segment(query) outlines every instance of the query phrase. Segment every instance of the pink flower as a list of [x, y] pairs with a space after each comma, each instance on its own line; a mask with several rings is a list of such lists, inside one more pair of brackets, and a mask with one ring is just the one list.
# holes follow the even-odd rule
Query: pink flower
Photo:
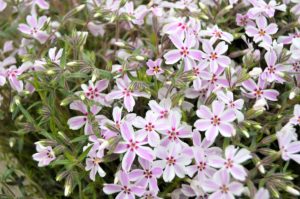
[[234, 128], [230, 122], [234, 121], [235, 119], [235, 115], [234, 111], [230, 109], [224, 110], [226, 105], [222, 102], [215, 100], [212, 104], [212, 111], [207, 107], [203, 105], [201, 105], [197, 112], [196, 111], [198, 117], [201, 118], [196, 121], [194, 125], [198, 130], [202, 131], [206, 131], [205, 134], [206, 138], [210, 141], [214, 141], [219, 132], [225, 137], [230, 137], [234, 135], [236, 133]]
[[187, 167], [186, 169], [187, 173], [190, 177], [193, 177], [196, 172], [197, 174], [197, 175], [199, 182], [203, 181], [204, 179], [211, 178], [216, 171], [215, 169], [211, 167], [208, 163], [210, 156], [207, 156], [207, 155], [204, 150], [200, 147], [194, 147], [193, 150], [193, 156], [195, 160], [195, 164], [192, 165]]
[[247, 174], [244, 168], [241, 164], [251, 158], [250, 152], [246, 149], [240, 149], [236, 148], [232, 145], [226, 147], [225, 152], [225, 158], [223, 158], [219, 156], [215, 156], [210, 159], [209, 165], [210, 165], [216, 168], [220, 168], [225, 170], [229, 172], [236, 179], [242, 181], [244, 181], [247, 175]]
[[[100, 124], [100, 127], [102, 130], [101, 134], [104, 139], [108, 139], [112, 137], [115, 137], [120, 129], [121, 125], [126, 122], [131, 123], [133, 122], [136, 117], [136, 114], [128, 114], [122, 117], [122, 112], [123, 108], [115, 107], [114, 107], [112, 115], [113, 116], [113, 120], [105, 119], [102, 120]], [[111, 126], [111, 127], [115, 128], [115, 130], [111, 128], [107, 127], [107, 125]]]
[[254, 42], [257, 43], [261, 41], [262, 41], [270, 45], [272, 44], [272, 37], [269, 35], [272, 35], [276, 33], [278, 29], [278, 28], [277, 24], [273, 23], [272, 23], [268, 25], [265, 17], [260, 17], [256, 19], [256, 23], [258, 28], [255, 27], [250, 25], [246, 27], [246, 34], [251, 37], [254, 37]]
[[246, 27], [247, 26], [255, 26], [255, 24], [250, 18], [249, 20], [249, 16], [247, 14], [243, 15], [238, 13], [236, 16], [236, 22], [238, 26]]
[[278, 41], [278, 43], [289, 44], [291, 44], [292, 43], [294, 39], [299, 38], [300, 38], [300, 33], [298, 29], [297, 30], [296, 28], [295, 33], [289, 33], [288, 36], [279, 36]]
[[229, 87], [229, 82], [226, 78], [224, 72], [223, 74], [224, 68], [220, 67], [219, 66], [216, 72], [209, 71], [211, 72], [205, 71], [204, 70], [201, 74], [200, 72], [200, 76], [202, 80], [203, 85], [207, 85], [207, 96], [209, 96], [211, 92], [214, 92], [220, 89]]
[[143, 187], [145, 187], [145, 188], [149, 186], [149, 190], [154, 191], [152, 192], [157, 193], [159, 190], [159, 188], [157, 184], [157, 178], [161, 178], [160, 177], [162, 174], [163, 170], [159, 167], [152, 166], [150, 162], [144, 159], [139, 158], [138, 160], [140, 164], [142, 167], [142, 169], [136, 169], [130, 172], [129, 175], [129, 179], [132, 181], [136, 181], [136, 185]]
[[149, 190], [151, 191], [146, 191], [141, 198], [142, 199], [163, 199], [159, 197], [158, 198], [157, 193], [154, 193], [156, 192]]
[[38, 165], [40, 167], [46, 166], [50, 164], [56, 158], [51, 146], [44, 147], [44, 146], [39, 143], [35, 143], [36, 145], [36, 147], [37, 153], [36, 153], [32, 156], [34, 160], [38, 161], [39, 162]]
[[191, 38], [189, 34], [187, 32], [184, 42], [180, 39], [178, 35], [170, 35], [169, 37], [170, 39], [177, 49], [168, 51], [164, 56], [166, 60], [166, 64], [174, 64], [178, 62], [179, 60], [183, 59], [184, 61], [185, 70], [191, 70], [194, 64], [193, 65], [194, 60], [196, 60], [200, 61], [202, 58], [201, 52], [200, 50], [192, 49], [194, 47], [195, 43], [195, 39]]
[[42, 29], [47, 20], [47, 16], [43, 16], [37, 19], [37, 16], [31, 15], [30, 15], [26, 17], [27, 24], [19, 24], [19, 28], [18, 28], [21, 32], [31, 36], [36, 39], [41, 43], [45, 43], [49, 36], [48, 35], [45, 31], [42, 31]]
[[279, 92], [273, 89], [265, 89], [267, 85], [265, 81], [260, 78], [258, 80], [258, 84], [255, 83], [254, 80], [250, 79], [247, 80], [242, 83], [243, 87], [250, 92], [244, 94], [250, 98], [262, 99], [266, 99], [265, 98], [271, 101], [277, 101], [277, 98], [279, 94]]
[[264, 71], [261, 75], [261, 78], [270, 82], [276, 81], [280, 83], [283, 83], [285, 80], [281, 77], [283, 76], [282, 71], [288, 70], [287, 69], [284, 65], [280, 64], [276, 64], [277, 60], [277, 56], [275, 51], [273, 50], [269, 50], [265, 55], [265, 61], [266, 59], [267, 66]]
[[296, 154], [300, 152], [300, 141], [297, 140], [297, 135], [294, 128], [289, 124], [285, 125], [280, 131], [276, 133], [276, 137], [277, 137], [281, 154], [282, 159], [286, 161], [288, 161], [291, 159], [295, 161], [299, 164], [300, 164], [300, 154]]
[[103, 162], [103, 153], [100, 151], [99, 151], [88, 155], [87, 159], [86, 160], [86, 165], [85, 170], [90, 172], [89, 176], [91, 180], [95, 181], [95, 177], [97, 173], [101, 176], [99, 177], [104, 177], [106, 175], [105, 171], [101, 168], [99, 164], [102, 162]]
[[144, 92], [135, 91], [130, 88], [131, 81], [130, 80], [128, 77], [124, 77], [123, 79], [120, 78], [116, 80], [117, 88], [117, 89], [112, 91], [107, 95], [106, 96], [106, 100], [109, 101], [113, 99], [118, 99], [123, 98], [124, 102], [124, 105], [128, 112], [132, 112], [135, 105], [135, 102], [134, 97], [142, 97], [149, 98], [150, 96], [150, 95]]
[[141, 25], [144, 23], [144, 17], [147, 15], [148, 11], [147, 7], [145, 5], [141, 5], [137, 8], [134, 11], [134, 6], [133, 2], [126, 2], [126, 4], [120, 9], [120, 13], [124, 13], [128, 14], [131, 18], [131, 20], [134, 24]]
[[238, 121], [242, 121], [244, 120], [244, 116], [242, 112], [239, 110], [242, 110], [244, 102], [244, 100], [242, 99], [234, 100], [234, 97], [232, 92], [231, 91], [227, 91], [225, 94], [223, 91], [217, 91], [217, 93], [216, 93], [219, 100], [224, 102], [227, 106], [227, 108], [231, 109], [235, 112], [236, 118], [237, 116]]
[[158, 114], [159, 119], [165, 119], [165, 120], [169, 118], [169, 114], [171, 110], [172, 104], [171, 100], [168, 98], [166, 99], [162, 99], [159, 104], [154, 100], [149, 101], [149, 103], [148, 104], [152, 111]]
[[105, 98], [106, 94], [100, 93], [108, 87], [109, 80], [100, 80], [94, 83], [90, 80], [89, 83], [89, 85], [83, 84], [81, 86], [85, 95], [88, 99], [93, 100], [100, 103], [102, 105], [109, 106], [109, 104], [106, 100]]
[[210, 65], [210, 70], [214, 72], [218, 71], [218, 67], [222, 67], [223, 68], [228, 67], [231, 62], [230, 58], [226, 56], [222, 55], [227, 51], [228, 47], [229, 46], [224, 43], [226, 42], [221, 42], [217, 45], [215, 49], [214, 49], [212, 45], [209, 41], [205, 40], [203, 40], [203, 52], [204, 50], [203, 58], [208, 62], [206, 63]]
[[[222, 154], [222, 150], [218, 147], [212, 147], [210, 146], [214, 143], [211, 141], [210, 142], [207, 138], [203, 138], [202, 140], [200, 132], [195, 129], [193, 133], [193, 149], [198, 150], [198, 149], [203, 150], [205, 156], [220, 155]], [[193, 155], [192, 153], [191, 155]]]
[[268, 5], [265, 1], [261, 0], [249, 0], [249, 1], [254, 7], [249, 9], [248, 13], [251, 18], [253, 19], [266, 16], [267, 17], [272, 18], [270, 17], [274, 17], [275, 11], [276, 10], [285, 11], [286, 9], [286, 4], [278, 5], [275, 0], [272, 0], [268, 2]]
[[7, 3], [3, 0], [0, 0], [0, 12], [1, 12], [7, 7]]
[[193, 81], [193, 86], [189, 88], [186, 89], [185, 93], [185, 97], [191, 99], [198, 98], [202, 101], [205, 101], [209, 95], [211, 93], [209, 92], [208, 91], [208, 83], [206, 82], [201, 81], [200, 78], [197, 78], [197, 79]]
[[63, 52], [63, 49], [62, 48], [57, 51], [57, 49], [55, 46], [54, 48], [50, 48], [48, 54], [49, 57], [51, 62], [56, 63], [58, 65], [60, 65], [60, 60], [62, 56]]
[[254, 199], [270, 199], [270, 195], [268, 190], [264, 188], [259, 188], [259, 189], [256, 193], [254, 197]]
[[294, 107], [294, 111], [293, 113], [294, 115], [295, 116], [290, 119], [290, 123], [294, 124], [295, 125], [300, 125], [300, 105], [298, 104], [297, 103]]
[[[92, 121], [90, 121], [89, 114], [87, 107], [82, 101], [76, 100], [70, 104], [70, 109], [79, 111], [85, 115], [81, 116], [76, 116], [69, 119], [67, 123], [68, 123], [70, 129], [74, 130], [78, 130], [79, 129], [83, 126], [85, 126], [84, 129], [84, 133], [88, 135], [88, 134], [92, 134], [94, 133], [92, 125]], [[95, 119], [98, 123], [105, 118], [104, 117], [103, 115], [97, 115], [101, 109], [99, 106], [93, 105], [90, 109], [90, 111]]]
[[134, 120], [133, 125], [134, 126], [141, 129], [136, 132], [142, 135], [145, 139], [147, 136], [147, 140], [149, 144], [149, 145], [154, 147], [158, 145], [160, 142], [160, 137], [156, 130], [158, 130], [162, 129], [165, 124], [164, 121], [157, 121], [158, 117], [158, 115], [152, 111], [147, 111], [145, 119], [139, 116]]
[[145, 191], [145, 189], [141, 187], [130, 183], [129, 178], [127, 173], [123, 171], [120, 171], [118, 175], [118, 178], [120, 182], [120, 186], [119, 184], [104, 184], [103, 190], [105, 194], [111, 194], [118, 193], [118, 196], [117, 194], [116, 199], [134, 199], [136, 195], [137, 196], [142, 196]]
[[49, 3], [45, 0], [32, 0], [32, 5], [35, 6], [33, 5], [37, 5], [42, 9], [49, 9]]
[[207, 28], [207, 30], [204, 30], [200, 31], [200, 36], [206, 36], [211, 37], [210, 39], [210, 43], [212, 44], [216, 42], [218, 40], [222, 40], [228, 42], [226, 43], [231, 43], [232, 40], [233, 42], [233, 37], [230, 33], [223, 31], [216, 25], [211, 28]]
[[165, 136], [162, 140], [161, 143], [161, 145], [166, 146], [170, 144], [179, 144], [183, 146], [184, 146], [188, 145], [183, 141], [180, 139], [184, 138], [188, 138], [192, 137], [192, 131], [191, 126], [190, 126], [186, 124], [181, 124], [181, 119], [182, 115], [178, 112], [174, 111], [175, 112], [171, 112], [170, 119], [170, 121], [163, 126], [164, 125], [160, 125], [159, 133], [160, 133]]
[[186, 22], [186, 18], [176, 18], [171, 22], [169, 23], [164, 26], [162, 32], [172, 35], [176, 35], [180, 38], [179, 39], [183, 40], [185, 36], [185, 34], [188, 28], [188, 26]]
[[229, 173], [225, 170], [221, 170], [217, 172], [216, 172], [213, 177], [212, 179], [208, 179], [203, 182], [203, 189], [207, 192], [212, 192], [212, 194], [207, 198], [210, 199], [226, 199], [232, 198], [230, 199], [236, 198], [233, 196], [239, 196], [242, 194], [243, 190], [243, 186], [241, 183], [237, 182], [230, 182], [230, 178]]
[[153, 75], [158, 76], [158, 75], [163, 73], [165, 71], [159, 66], [161, 66], [162, 60], [163, 59], [158, 58], [160, 59], [158, 59], [154, 61], [150, 59], [151, 60], [148, 60], [146, 64], [147, 64], [148, 68], [146, 72], [149, 75]]
[[163, 176], [164, 181], [166, 182], [170, 182], [174, 179], [175, 175], [179, 177], [179, 178], [183, 178], [186, 174], [185, 167], [191, 163], [191, 158], [185, 154], [184, 153], [183, 148], [179, 145], [171, 144], [173, 145], [169, 145], [166, 147], [159, 147], [155, 148], [155, 152], [157, 157], [161, 159], [154, 162], [154, 165], [157, 165], [164, 169]]
[[140, 157], [149, 161], [154, 161], [152, 160], [156, 157], [155, 156], [152, 150], [148, 147], [142, 146], [147, 144], [147, 143], [142, 135], [138, 133], [135, 133], [132, 126], [124, 122], [121, 126], [121, 134], [124, 141], [119, 142], [114, 152], [117, 153], [125, 153], [125, 154], [122, 161], [122, 166], [123, 170], [128, 171], [129, 171], [136, 156], [137, 155]]

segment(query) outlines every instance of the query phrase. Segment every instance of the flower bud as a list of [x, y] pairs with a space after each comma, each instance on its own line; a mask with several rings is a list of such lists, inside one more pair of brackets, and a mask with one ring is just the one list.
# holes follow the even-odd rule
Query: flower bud
[[290, 186], [286, 186], [285, 190], [291, 194], [295, 196], [299, 196], [300, 194], [300, 192], [292, 187]]

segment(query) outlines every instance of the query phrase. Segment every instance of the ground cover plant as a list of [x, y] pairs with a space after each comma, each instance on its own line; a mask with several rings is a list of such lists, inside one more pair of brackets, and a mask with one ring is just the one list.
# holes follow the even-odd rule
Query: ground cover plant
[[224, 199], [245, 198], [258, 199], [281, 198], [298, 198], [300, 194], [300, 143], [298, 139], [300, 120], [300, 2], [296, 0], [271, 1], [259, 0], [181, 0], [177, 1], [157, 0], [146, 1], [140, 0], [0, 0], [0, 104], [0, 198], [113, 198], [122, 199], [145, 198], [168, 198], [179, 199], [192, 198]]

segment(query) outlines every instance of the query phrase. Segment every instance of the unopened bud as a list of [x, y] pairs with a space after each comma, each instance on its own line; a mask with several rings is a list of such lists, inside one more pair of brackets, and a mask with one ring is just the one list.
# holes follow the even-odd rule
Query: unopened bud
[[51, 75], [55, 74], [55, 71], [50, 69], [46, 71], [46, 74]]
[[285, 190], [291, 194], [297, 196], [299, 196], [300, 194], [300, 192], [297, 190], [290, 186], [286, 186], [286, 189]]
[[118, 41], [114, 43], [115, 45], [121, 47], [125, 47], [125, 43], [120, 41]]
[[138, 55], [134, 58], [136, 58], [136, 60], [140, 61], [144, 61], [146, 59], [142, 56]]
[[76, 11], [79, 12], [85, 8], [85, 4], [81, 4], [83, 5], [78, 5], [80, 6], [76, 7]]

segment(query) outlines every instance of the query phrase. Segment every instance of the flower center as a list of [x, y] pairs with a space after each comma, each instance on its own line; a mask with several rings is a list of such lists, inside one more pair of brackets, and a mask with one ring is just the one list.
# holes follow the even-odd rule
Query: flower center
[[178, 135], [179, 135], [179, 131], [178, 133], [174, 127], [172, 127], [172, 129], [168, 131], [168, 137], [169, 135], [168, 139], [171, 140], [176, 140]]
[[123, 95], [130, 96], [131, 95], [131, 91], [129, 91], [126, 87], [123, 91]]
[[258, 97], [260, 97], [263, 93], [262, 89], [260, 87], [259, 89], [255, 89], [254, 91], [254, 95]]
[[145, 178], [152, 178], [152, 171], [151, 171], [147, 169], [144, 171], [144, 174]]
[[221, 120], [220, 119], [219, 117], [215, 115], [215, 117], [214, 115], [211, 119], [211, 124], [213, 124], [215, 126], [219, 125]]
[[228, 168], [232, 168], [233, 166], [233, 159], [232, 161], [229, 157], [227, 160], [228, 161], [224, 163], [225, 166], [228, 170]]
[[176, 161], [176, 159], [172, 156], [166, 158], [167, 162], [167, 163], [169, 166], [174, 165], [175, 165]]
[[149, 123], [145, 125], [145, 130], [149, 132], [154, 131], [152, 130], [156, 127], [150, 122]]
[[89, 87], [87, 92], [86, 93], [87, 98], [92, 99], [99, 97], [98, 89], [97, 88], [93, 89], [92, 87]]
[[94, 165], [98, 165], [101, 161], [101, 159], [97, 157], [94, 157], [93, 159], [93, 163]]
[[214, 52], [212, 52], [210, 56], [211, 61], [212, 60], [216, 60], [218, 57], [216, 53]]
[[185, 57], [189, 54], [189, 51], [187, 47], [181, 47], [181, 50], [180, 54]]
[[127, 145], [127, 148], [131, 150], [129, 151], [133, 151], [137, 149], [138, 149], [138, 141], [135, 142], [132, 140], [131, 139]]
[[266, 31], [262, 29], [259, 30], [259, 35], [262, 36], [264, 36], [266, 33]]
[[129, 187], [125, 186], [124, 186], [120, 189], [126, 194], [130, 194], [131, 193], [131, 189]]
[[269, 73], [274, 74], [276, 70], [277, 69], [273, 66], [269, 66], [268, 69]]
[[168, 110], [163, 110], [165, 111], [161, 111], [160, 114], [160, 118], [162, 119], [163, 118], [167, 118], [168, 116]]
[[198, 166], [197, 167], [199, 171], [202, 171], [206, 169], [206, 162], [199, 162]]
[[222, 32], [216, 30], [213, 34], [214, 34], [215, 37], [221, 38], [222, 34]]
[[153, 72], [157, 73], [160, 72], [160, 67], [158, 66], [154, 66], [153, 68]]
[[186, 24], [182, 23], [178, 23], [178, 28], [179, 26], [182, 30], [186, 29], [187, 25], [186, 27]]
[[224, 193], [228, 193], [229, 189], [226, 185], [222, 185], [220, 188], [222, 194], [223, 193], [224, 195]]

